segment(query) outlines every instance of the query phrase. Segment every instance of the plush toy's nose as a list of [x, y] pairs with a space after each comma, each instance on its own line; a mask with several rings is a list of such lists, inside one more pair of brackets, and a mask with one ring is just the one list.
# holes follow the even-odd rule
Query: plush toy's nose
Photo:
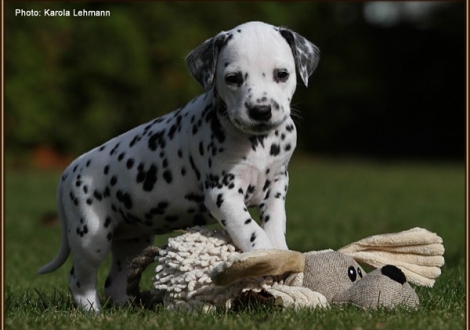
[[397, 282], [403, 285], [406, 281], [406, 277], [404, 273], [401, 270], [395, 266], [391, 265], [384, 265], [381, 270], [382, 274]]

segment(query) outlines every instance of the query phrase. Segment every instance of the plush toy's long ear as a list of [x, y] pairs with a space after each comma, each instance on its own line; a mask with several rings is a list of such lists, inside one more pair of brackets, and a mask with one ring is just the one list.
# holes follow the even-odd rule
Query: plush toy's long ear
[[243, 278], [273, 275], [282, 275], [288, 273], [299, 273], [303, 271], [305, 264], [305, 255], [299, 252], [286, 250], [257, 250], [237, 255], [218, 265], [212, 270], [211, 275], [212, 282], [217, 285], [222, 286], [227, 285]]
[[389, 264], [395, 265], [403, 271], [409, 282], [421, 286], [433, 287], [436, 278], [442, 273], [440, 267], [445, 264], [443, 254], [444, 252], [443, 239], [436, 234], [422, 228], [414, 228], [402, 232], [390, 234], [377, 235], [369, 237], [348, 245], [338, 250], [338, 251], [350, 256], [359, 262], [363, 262], [376, 268]]

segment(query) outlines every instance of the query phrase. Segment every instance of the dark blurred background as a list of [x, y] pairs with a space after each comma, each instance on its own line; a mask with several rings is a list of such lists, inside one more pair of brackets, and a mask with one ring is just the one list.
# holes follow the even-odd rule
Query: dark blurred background
[[[28, 159], [39, 155], [56, 161], [82, 153], [135, 126], [180, 107], [203, 91], [187, 73], [184, 58], [197, 45], [222, 30], [228, 30], [245, 21], [258, 20], [291, 28], [317, 45], [321, 50], [321, 59], [317, 70], [311, 78], [308, 89], [299, 84], [292, 106], [302, 115], [296, 121], [299, 131], [299, 149], [313, 154], [377, 158], [398, 158], [463, 160], [465, 155], [465, 16], [466, 6], [464, 2], [368, 2], [361, 3], [275, 2], [139, 2], [133, 3], [57, 2], [5, 2], [5, 131], [7, 159]], [[14, 14], [18, 7], [27, 10], [66, 9], [111, 10], [111, 17], [19, 17]]]

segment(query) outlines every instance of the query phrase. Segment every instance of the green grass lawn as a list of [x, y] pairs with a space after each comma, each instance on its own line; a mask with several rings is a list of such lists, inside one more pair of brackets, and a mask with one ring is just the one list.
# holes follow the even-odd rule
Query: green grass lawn
[[[336, 249], [367, 236], [419, 227], [424, 227], [439, 234], [444, 240], [446, 262], [434, 288], [416, 288], [421, 304], [417, 311], [403, 309], [370, 311], [363, 311], [353, 307], [333, 307], [326, 310], [281, 310], [260, 306], [236, 313], [223, 311], [212, 314], [196, 314], [174, 313], [162, 310], [150, 311], [139, 308], [106, 308], [101, 315], [90, 315], [74, 309], [67, 285], [67, 277], [71, 266], [70, 259], [65, 266], [51, 274], [40, 276], [35, 271], [55, 256], [60, 244], [60, 227], [53, 221], [48, 221], [55, 214], [55, 189], [61, 173], [40, 171], [32, 169], [17, 171], [6, 168], [5, 225], [5, 329], [253, 329], [463, 329], [465, 316], [465, 183], [464, 164], [399, 162], [384, 162], [314, 159], [296, 154], [290, 166], [290, 184], [287, 202], [288, 225], [287, 238], [290, 248], [299, 251], [318, 250], [328, 248]], [[149, 289], [151, 285], [152, 268], [144, 273], [142, 286]], [[99, 279], [102, 287], [107, 269], [107, 264], [100, 270]], [[161, 245], [166, 238], [158, 238], [156, 244]]]

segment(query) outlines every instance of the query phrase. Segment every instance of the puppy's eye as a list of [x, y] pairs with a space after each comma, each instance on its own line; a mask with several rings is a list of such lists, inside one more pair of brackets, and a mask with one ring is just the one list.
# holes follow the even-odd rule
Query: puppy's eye
[[225, 82], [229, 85], [239, 86], [243, 83], [243, 79], [241, 73], [237, 72], [238, 73], [230, 73], [225, 76]]
[[274, 72], [274, 80], [277, 82], [283, 82], [287, 81], [289, 77], [289, 73], [287, 70], [283, 69], [276, 69]]

